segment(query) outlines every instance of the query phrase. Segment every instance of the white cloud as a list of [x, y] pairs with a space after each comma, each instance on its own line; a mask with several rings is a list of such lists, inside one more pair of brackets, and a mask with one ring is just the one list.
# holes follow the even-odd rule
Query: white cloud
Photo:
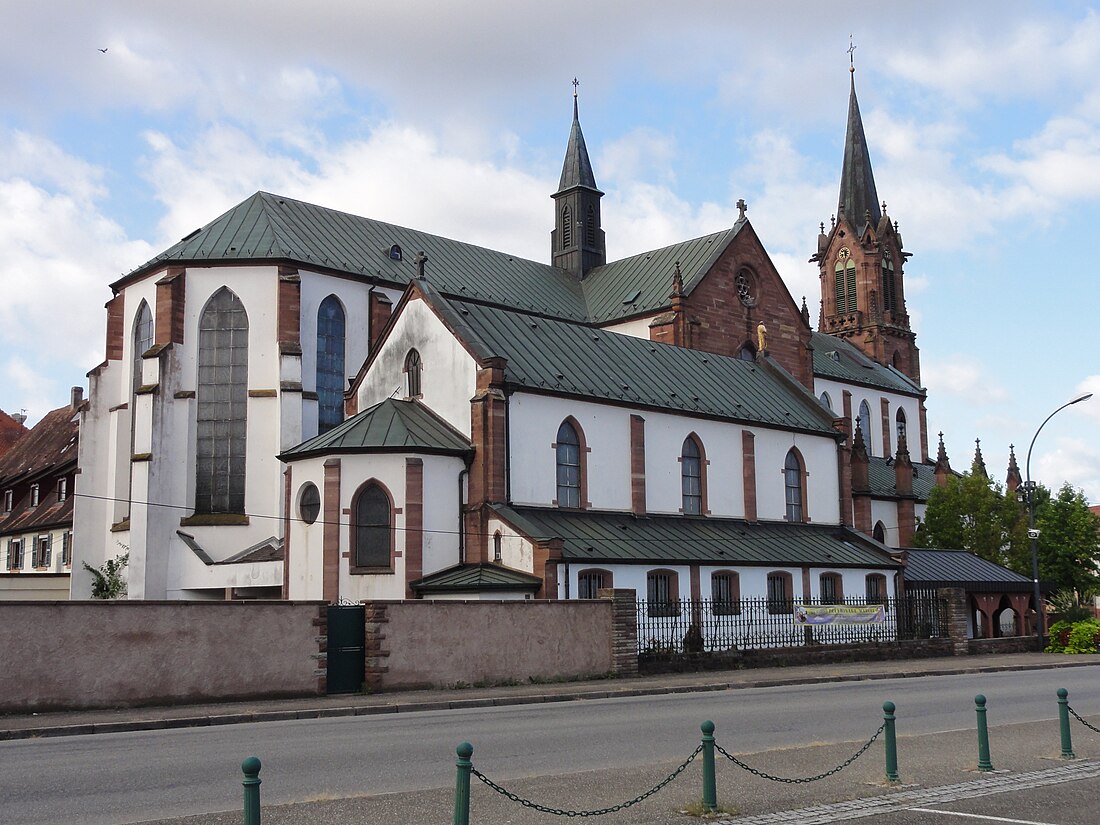
[[1060, 488], [1064, 482], [1068, 481], [1076, 488], [1083, 489], [1091, 504], [1100, 503], [1100, 449], [1095, 440], [1070, 437], [1055, 438], [1055, 448], [1049, 451], [1044, 451], [1033, 457], [1034, 475], [1037, 480], [1054, 490]]
[[988, 368], [976, 357], [969, 355], [957, 354], [944, 359], [924, 364], [921, 372], [930, 394], [946, 394], [960, 398], [978, 406], [987, 406], [1001, 403], [1009, 399], [1009, 394], [992, 376]]

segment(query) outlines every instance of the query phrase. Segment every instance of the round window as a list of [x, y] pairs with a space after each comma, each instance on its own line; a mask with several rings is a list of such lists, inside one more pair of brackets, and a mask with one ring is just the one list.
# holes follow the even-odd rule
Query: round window
[[307, 483], [301, 490], [299, 498], [299, 517], [307, 524], [312, 524], [317, 520], [320, 510], [320, 497], [318, 489], [316, 485], [312, 483]]
[[735, 276], [735, 284], [739, 300], [744, 304], [752, 307], [755, 303], [755, 298], [754, 294], [755, 288], [754, 279], [752, 273], [746, 269], [740, 269]]

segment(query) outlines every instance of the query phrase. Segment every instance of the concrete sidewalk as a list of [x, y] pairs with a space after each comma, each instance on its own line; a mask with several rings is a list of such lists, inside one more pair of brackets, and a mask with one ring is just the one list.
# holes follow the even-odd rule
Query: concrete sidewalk
[[0, 716], [0, 740], [88, 734], [269, 721], [537, 703], [806, 684], [1082, 666], [1100, 664], [1096, 657], [1055, 654], [1026, 653], [878, 662], [864, 662], [667, 675], [576, 682], [476, 688], [415, 691], [369, 695], [355, 694], [275, 700], [236, 701], [205, 704], [90, 710]]

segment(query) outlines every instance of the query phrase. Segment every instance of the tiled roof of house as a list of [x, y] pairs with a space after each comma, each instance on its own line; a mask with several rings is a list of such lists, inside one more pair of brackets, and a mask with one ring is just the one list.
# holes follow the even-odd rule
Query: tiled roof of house
[[964, 550], [922, 549], [908, 549], [905, 576], [906, 586], [912, 588], [960, 587], [972, 591], [1031, 592], [1033, 588], [1032, 579]]
[[279, 460], [289, 461], [321, 454], [394, 452], [463, 455], [470, 453], [472, 448], [468, 439], [428, 408], [416, 401], [388, 399], [351, 417], [332, 429], [282, 453]]
[[543, 582], [537, 577], [525, 572], [511, 569], [498, 564], [480, 563], [482, 564], [459, 564], [423, 577], [410, 583], [410, 588], [419, 593], [453, 592], [508, 591], [521, 590], [536, 591]]
[[2, 410], [0, 410], [0, 457], [6, 454], [9, 449], [28, 432], [27, 428], [20, 422]]
[[[78, 424], [72, 406], [65, 406], [48, 413], [0, 459], [0, 492], [11, 490], [15, 492], [12, 513], [0, 513], [0, 534], [9, 534], [72, 522], [73, 499], [71, 483], [64, 501], [58, 501], [56, 482], [59, 477], [70, 474], [75, 469], [77, 458]], [[30, 484], [39, 484], [39, 504], [34, 507], [30, 507]]]
[[842, 338], [814, 331], [810, 339], [813, 350], [813, 368], [816, 376], [833, 379], [846, 383], [852, 383], [909, 395], [925, 395], [924, 390], [906, 376], [892, 367], [881, 364], [867, 357], [859, 348]]
[[483, 358], [496, 356], [506, 359], [506, 380], [516, 388], [540, 393], [570, 395], [604, 400], [625, 405], [667, 409], [702, 417], [714, 417], [778, 428], [833, 435], [832, 416], [813, 397], [767, 357], [755, 362], [662, 343], [559, 320], [538, 317], [497, 307], [442, 299], [437, 295], [431, 300], [460, 336]]
[[583, 511], [515, 506], [499, 506], [495, 508], [501, 518], [530, 539], [563, 539], [562, 558], [571, 563], [699, 563], [723, 565], [895, 568], [900, 566], [877, 544], [861, 534], [842, 526], [801, 524], [784, 522], [748, 522], [743, 520], [659, 515], [637, 517], [629, 513]]

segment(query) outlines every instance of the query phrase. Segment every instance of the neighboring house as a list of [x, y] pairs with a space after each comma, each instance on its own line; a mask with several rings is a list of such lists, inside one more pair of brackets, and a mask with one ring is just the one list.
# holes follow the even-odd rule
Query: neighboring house
[[24, 424], [26, 416], [21, 413], [10, 415], [0, 409], [0, 458], [4, 455], [14, 444], [28, 432]]
[[[656, 606], [692, 596], [722, 603], [758, 597], [783, 613], [796, 598], [881, 600], [895, 594], [902, 566], [885, 545], [907, 546], [933, 476], [951, 468], [930, 463], [919, 359], [904, 300], [904, 250], [898, 229], [878, 203], [853, 83], [838, 212], [813, 255], [822, 272], [822, 313], [815, 333], [806, 305], [794, 302], [739, 202], [739, 216], [727, 230], [607, 263], [600, 198], [575, 107], [552, 217], [550, 264], [538, 262], [265, 193], [253, 196], [116, 282], [107, 313], [107, 359], [90, 373], [90, 400], [82, 409], [78, 560], [96, 565], [128, 546], [130, 598], [212, 599], [587, 598], [603, 587], [632, 587]], [[85, 596], [91, 581], [78, 570], [72, 593]]]
[[82, 401], [82, 389], [74, 388], [71, 404], [48, 413], [0, 459], [0, 600], [19, 599], [68, 599], [74, 546], [73, 537], [74, 486], [78, 449], [78, 409]]

